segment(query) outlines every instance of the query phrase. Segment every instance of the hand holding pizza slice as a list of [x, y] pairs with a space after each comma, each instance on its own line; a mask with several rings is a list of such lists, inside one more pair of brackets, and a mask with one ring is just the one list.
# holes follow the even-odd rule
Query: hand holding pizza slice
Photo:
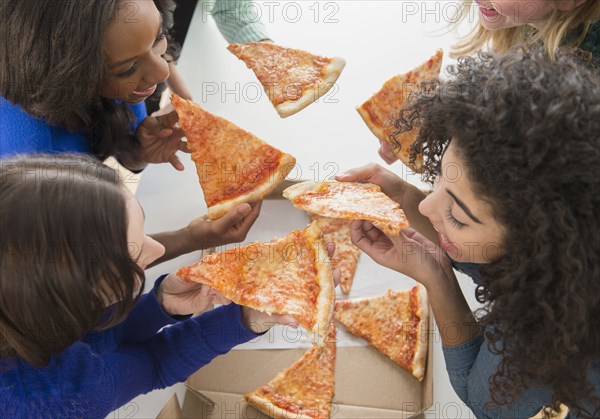
[[329, 256], [321, 237], [321, 232], [315, 222], [303, 230], [295, 230], [276, 242], [266, 243], [257, 242], [205, 256], [201, 261], [193, 265], [179, 269], [176, 274], [186, 280], [198, 282], [209, 286], [235, 303], [269, 313], [290, 315], [309, 331], [310, 337], [317, 345], [323, 345], [331, 324], [334, 299], [334, 283]]
[[208, 217], [213, 220], [221, 217], [240, 204], [260, 201], [280, 184], [294, 167], [296, 158], [271, 146], [252, 134], [225, 120], [206, 111], [196, 104], [173, 95], [171, 101], [179, 116], [179, 120], [187, 138], [208, 209]]
[[232, 44], [228, 46], [228, 50], [238, 57], [253, 71], [265, 90], [272, 104], [282, 118], [295, 114], [317, 100], [331, 89], [340, 75], [346, 63], [344, 59], [338, 57], [330, 58], [314, 55], [305, 51], [280, 46], [266, 42], [253, 42], [244, 44]]

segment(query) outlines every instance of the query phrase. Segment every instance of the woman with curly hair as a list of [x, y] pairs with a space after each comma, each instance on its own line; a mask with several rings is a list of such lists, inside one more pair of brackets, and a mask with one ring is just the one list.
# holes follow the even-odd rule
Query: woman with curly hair
[[[374, 182], [401, 205], [415, 230], [409, 228], [396, 237], [386, 236], [369, 222], [354, 221], [351, 229], [354, 243], [377, 262], [411, 277], [426, 286], [441, 336], [448, 374], [456, 392], [478, 417], [531, 417], [545, 406], [557, 408], [560, 402], [568, 406], [575, 417], [596, 417], [600, 416], [600, 194], [600, 75], [567, 53], [558, 52], [555, 61], [549, 61], [541, 48], [463, 58], [449, 69], [450, 81], [440, 81], [438, 91], [415, 95], [397, 123], [400, 131], [421, 127], [413, 153], [423, 151], [425, 162], [425, 179], [433, 183], [433, 191], [427, 195], [376, 164], [356, 169], [338, 178], [343, 181]], [[476, 320], [466, 303], [453, 271], [452, 266], [472, 276], [477, 285], [476, 297], [484, 306]]]
[[[169, 162], [179, 170], [184, 170], [176, 151], [187, 151], [187, 144], [182, 139], [183, 132], [176, 124], [178, 119], [175, 111], [158, 117], [147, 117], [144, 101], [169, 74], [169, 59], [177, 57], [177, 47], [170, 42], [169, 32], [173, 23], [172, 14], [175, 7], [173, 0], [96, 0], [74, 1], [36, 0], [2, 0], [0, 4], [0, 140], [0, 159], [18, 154], [45, 153], [86, 153], [102, 160], [113, 155], [128, 168], [135, 171], [143, 169], [147, 164]], [[166, 247], [166, 252], [158, 262], [200, 249], [244, 240], [260, 211], [260, 203], [254, 205], [242, 204], [214, 223], [203, 218], [194, 219], [183, 229], [153, 235]]]

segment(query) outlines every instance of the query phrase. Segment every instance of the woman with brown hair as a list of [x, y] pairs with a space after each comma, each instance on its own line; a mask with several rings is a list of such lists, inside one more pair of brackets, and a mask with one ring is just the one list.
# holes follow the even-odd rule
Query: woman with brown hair
[[[338, 178], [344, 181], [362, 181], [380, 184], [383, 191], [402, 205], [413, 227], [395, 237], [387, 236], [368, 222], [353, 222], [352, 229], [353, 242], [378, 263], [408, 275], [425, 285], [441, 336], [447, 371], [454, 390], [478, 418], [532, 417], [544, 406], [556, 408], [561, 402], [569, 407], [571, 417], [597, 418], [600, 414], [600, 200], [600, 74], [560, 49], [553, 62], [540, 47], [459, 59], [458, 64], [449, 68], [450, 79], [440, 81], [438, 90], [418, 93], [405, 107], [397, 124], [400, 131], [421, 127], [412, 155], [421, 150], [425, 163], [424, 178], [433, 184], [433, 191], [427, 195], [378, 165], [366, 166]], [[477, 285], [476, 298], [484, 305], [477, 318], [470, 312], [452, 267], [471, 276]]]
[[138, 395], [182, 381], [215, 357], [267, 330], [274, 322], [291, 323], [295, 321], [287, 316], [271, 316], [232, 303], [193, 318], [190, 314], [204, 311], [216, 296], [210, 289], [199, 284], [185, 282], [172, 273], [159, 278], [149, 294], [139, 295], [144, 286], [144, 268], [164, 253], [164, 247], [143, 233], [144, 214], [137, 200], [119, 181], [116, 173], [93, 159], [79, 155], [47, 156], [43, 155], [0, 160], [0, 235], [2, 242], [0, 253], [0, 417], [103, 417]]
[[[130, 170], [141, 170], [149, 163], [169, 162], [180, 171], [184, 169], [175, 152], [187, 150], [175, 112], [157, 117], [146, 117], [144, 101], [169, 74], [168, 58], [177, 57], [177, 48], [168, 40], [174, 6], [173, 0], [98, 0], [57, 2], [53, 0], [8, 0], [0, 2], [0, 138], [0, 157], [36, 153], [87, 153], [101, 160], [113, 155]], [[154, 235], [167, 249], [161, 261], [207, 247], [243, 241], [260, 212], [259, 204], [242, 204], [214, 223], [199, 217], [183, 229]]]

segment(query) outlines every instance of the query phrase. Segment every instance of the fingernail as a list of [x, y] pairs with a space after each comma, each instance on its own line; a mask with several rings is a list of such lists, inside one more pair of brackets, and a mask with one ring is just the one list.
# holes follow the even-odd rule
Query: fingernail
[[251, 206], [248, 204], [242, 204], [238, 209], [239, 213], [245, 216], [246, 215], [248, 215], [251, 211]]

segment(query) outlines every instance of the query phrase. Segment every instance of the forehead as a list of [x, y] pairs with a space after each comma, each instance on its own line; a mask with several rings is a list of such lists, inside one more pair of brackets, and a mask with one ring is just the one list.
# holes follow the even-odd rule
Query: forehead
[[109, 64], [134, 57], [143, 53], [152, 46], [156, 38], [161, 22], [161, 17], [159, 12], [155, 5], [153, 0], [122, 0], [118, 4], [111, 22], [108, 26], [105, 34], [104, 43], [104, 48]]

